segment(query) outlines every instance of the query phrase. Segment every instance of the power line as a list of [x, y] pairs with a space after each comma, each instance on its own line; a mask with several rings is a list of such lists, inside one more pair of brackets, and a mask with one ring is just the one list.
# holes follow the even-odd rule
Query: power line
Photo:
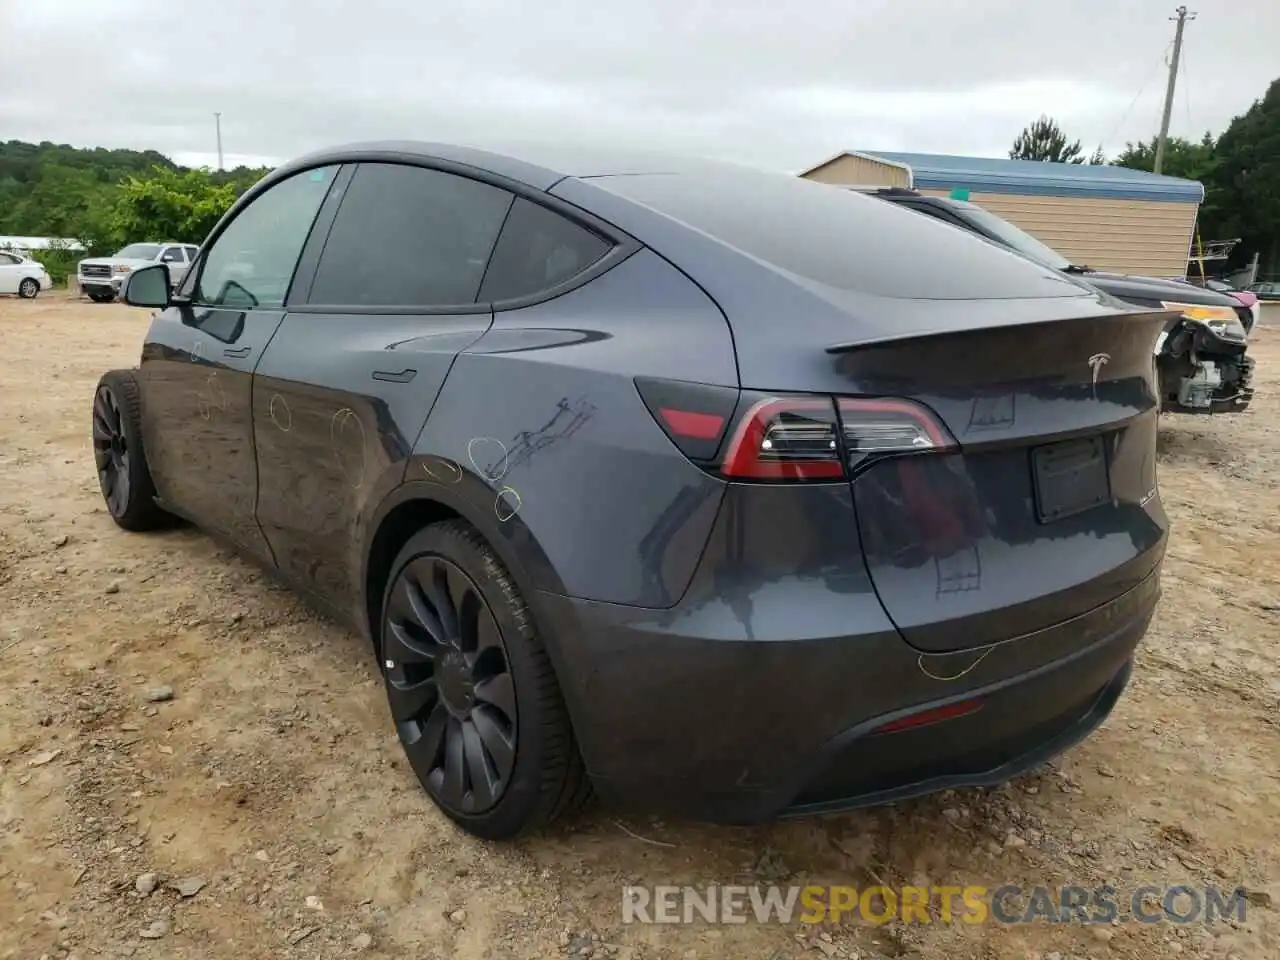
[[1140, 86], [1129, 105], [1117, 121], [1102, 143], [1109, 143], [1132, 112], [1135, 106], [1153, 77], [1166, 62], [1164, 54], [1153, 67]]

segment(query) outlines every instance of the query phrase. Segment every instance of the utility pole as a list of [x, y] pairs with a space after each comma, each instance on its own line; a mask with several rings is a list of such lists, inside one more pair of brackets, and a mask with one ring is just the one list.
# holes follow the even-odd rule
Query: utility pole
[[1196, 12], [1189, 13], [1186, 6], [1182, 5], [1176, 9], [1176, 17], [1168, 19], [1176, 20], [1176, 28], [1163, 111], [1162, 121], [1159, 136], [1157, 140], [1154, 162], [1154, 172], [1159, 175], [1162, 171], [1164, 154], [1172, 112], [1177, 74], [1180, 62], [1184, 28], [1186, 21], [1196, 19]]
[[[221, 131], [220, 120], [221, 116], [221, 112], [214, 112], [216, 133], [218, 162], [218, 171], [224, 170], [223, 163], [223, 153]], [[1167, 126], [1167, 115], [1166, 117], [1166, 128]], [[1157, 166], [1159, 162], [1157, 159]]]

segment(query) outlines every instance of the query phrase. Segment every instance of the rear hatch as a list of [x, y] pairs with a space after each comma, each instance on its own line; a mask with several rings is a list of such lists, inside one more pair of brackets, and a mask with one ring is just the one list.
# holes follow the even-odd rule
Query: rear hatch
[[885, 609], [911, 644], [926, 652], [959, 650], [1017, 637], [1096, 608], [1137, 584], [1160, 563], [1167, 523], [1155, 492], [1156, 387], [1153, 351], [1157, 336], [1178, 313], [1132, 308], [1090, 286], [968, 233], [881, 200], [810, 181], [727, 166], [712, 174], [677, 172], [564, 180], [552, 191], [608, 219], [688, 272], [721, 307], [731, 328], [743, 395], [735, 428], [720, 440], [725, 410], [672, 403], [672, 411], [698, 414], [682, 428], [716, 451], [720, 475], [737, 482], [851, 482], [855, 511], [849, 532], [849, 562], [859, 562], [858, 540]]
[[908, 642], [927, 652], [962, 650], [1025, 635], [1099, 607], [1140, 583], [1161, 561], [1167, 522], [1156, 493], [1156, 410], [1151, 344], [1168, 315], [1157, 311], [978, 329], [829, 348], [840, 375], [860, 393], [905, 398], [943, 429], [923, 455], [862, 456], [868, 437], [885, 431], [854, 403], [838, 403], [850, 466], [858, 532], [875, 588], [886, 610]]

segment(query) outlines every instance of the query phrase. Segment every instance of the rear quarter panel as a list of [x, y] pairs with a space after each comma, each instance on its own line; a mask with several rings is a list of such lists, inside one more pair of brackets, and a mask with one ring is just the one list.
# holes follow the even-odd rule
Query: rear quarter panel
[[434, 485], [445, 502], [458, 502], [521, 563], [531, 588], [582, 598], [650, 607], [671, 607], [684, 592], [705, 546], [725, 485], [693, 465], [678, 452], [647, 411], [633, 382], [638, 375], [738, 386], [729, 326], [715, 303], [682, 273], [645, 248], [601, 276], [555, 299], [521, 309], [496, 313], [493, 325], [481, 339], [459, 355], [409, 461], [405, 481]]

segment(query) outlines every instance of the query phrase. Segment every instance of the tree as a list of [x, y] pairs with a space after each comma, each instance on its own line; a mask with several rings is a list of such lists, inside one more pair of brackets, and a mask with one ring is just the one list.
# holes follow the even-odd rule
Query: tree
[[35, 179], [13, 192], [13, 198], [6, 219], [11, 232], [21, 235], [48, 235], [74, 238], [92, 196], [101, 188], [92, 172], [47, 161], [37, 169]]
[[1072, 163], [1080, 164], [1086, 162], [1079, 140], [1069, 143], [1055, 121], [1047, 116], [1043, 115], [1030, 124], [1017, 136], [1009, 153], [1010, 158], [1049, 162]]
[[[1202, 181], [1212, 173], [1214, 167], [1215, 145], [1211, 134], [1207, 131], [1198, 143], [1180, 137], [1170, 137], [1166, 141], [1162, 174], [1170, 176]], [[1125, 148], [1114, 161], [1115, 165], [1150, 172], [1154, 172], [1155, 138], [1151, 140], [1125, 144]]]
[[267, 170], [241, 167], [228, 171], [189, 171], [155, 151], [84, 149], [49, 143], [34, 144], [17, 141], [0, 142], [0, 234], [71, 238], [94, 254], [109, 253], [129, 242], [150, 238], [202, 241], [209, 227], [239, 195], [264, 176]]
[[1242, 115], [1235, 118], [1217, 141], [1213, 165], [1206, 188], [1213, 196], [1222, 221], [1222, 230], [1226, 235], [1241, 237], [1244, 242], [1236, 249], [1240, 255], [1260, 254], [1263, 273], [1280, 271], [1280, 78], [1272, 82], [1264, 97], [1256, 102]]
[[215, 184], [206, 170], [184, 170], [180, 172], [157, 167], [147, 178], [131, 177], [122, 184], [113, 219], [114, 230], [121, 238], [201, 242], [236, 199], [237, 191], [234, 182]]
[[[1216, 167], [1215, 144], [1211, 133], [1206, 132], [1199, 142], [1177, 137], [1170, 137], [1166, 141], [1162, 174], [1201, 182], [1205, 187], [1205, 199], [1198, 212], [1197, 228], [1202, 238], [1211, 239], [1222, 237], [1223, 221], [1219, 192], [1212, 187]], [[1115, 165], [1154, 173], [1155, 137], [1151, 140], [1127, 144], [1114, 161]]]

